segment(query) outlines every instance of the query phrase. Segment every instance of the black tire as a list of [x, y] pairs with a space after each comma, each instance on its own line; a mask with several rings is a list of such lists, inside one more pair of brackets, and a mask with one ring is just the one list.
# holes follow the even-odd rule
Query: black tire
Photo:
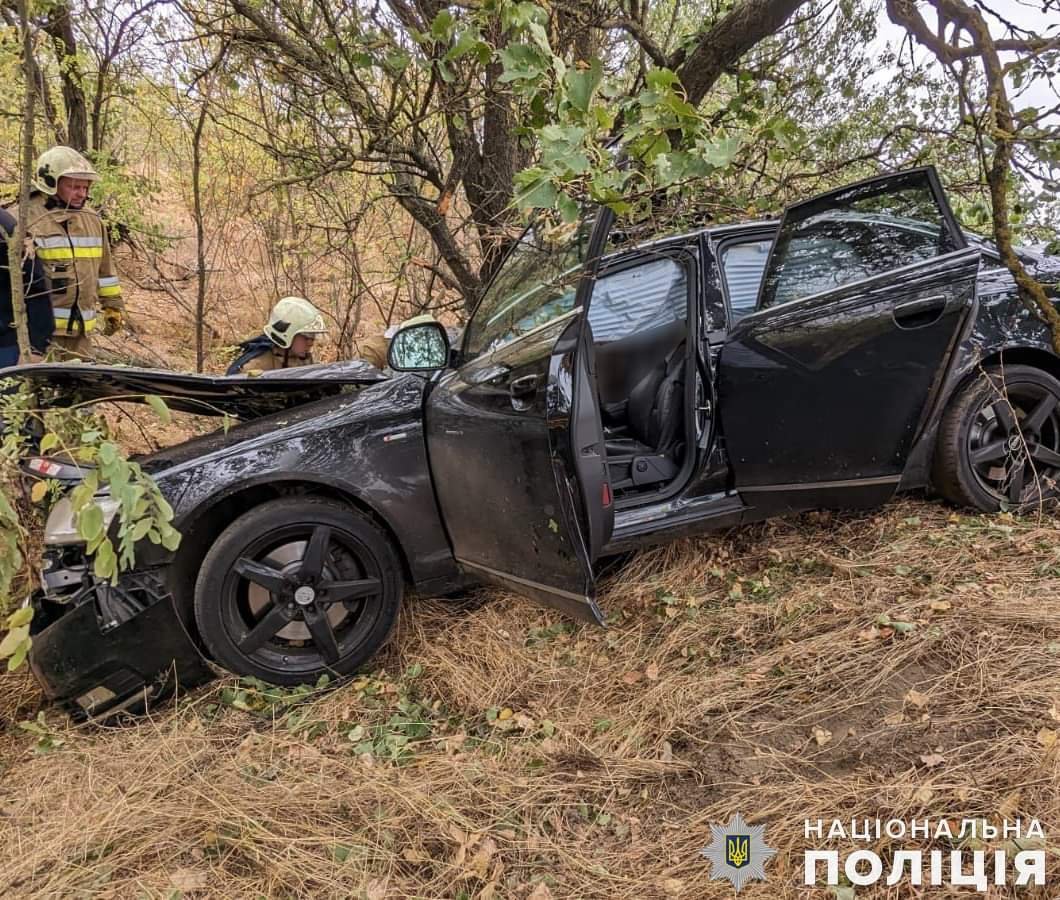
[[323, 674], [340, 678], [356, 671], [383, 645], [396, 623], [403, 590], [402, 570], [388, 540], [368, 518], [342, 504], [314, 498], [285, 498], [266, 503], [242, 515], [225, 529], [205, 557], [195, 587], [194, 616], [203, 641], [217, 663], [236, 674], [256, 677], [271, 684], [292, 685], [315, 682]]
[[1060, 479], [1060, 381], [1044, 371], [1023, 364], [989, 368], [958, 391], [943, 416], [937, 442], [932, 476], [935, 489], [949, 501], [991, 513], [999, 510], [1028, 511], [1056, 501]]

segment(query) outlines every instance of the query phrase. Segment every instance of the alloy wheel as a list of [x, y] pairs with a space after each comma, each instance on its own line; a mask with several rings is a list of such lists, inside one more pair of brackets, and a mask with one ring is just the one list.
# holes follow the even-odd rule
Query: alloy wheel
[[384, 590], [378, 562], [354, 535], [323, 524], [287, 525], [253, 540], [237, 560], [225, 581], [221, 612], [223, 624], [241, 655], [269, 669], [296, 672], [328, 668], [356, 649], [373, 626], [381, 608], [374, 602]]
[[1045, 386], [1028, 382], [1006, 385], [1004, 396], [990, 397], [978, 410], [968, 434], [968, 461], [979, 485], [1003, 504], [1016, 508], [1036, 502], [1053, 489], [1060, 478], [1060, 398]]

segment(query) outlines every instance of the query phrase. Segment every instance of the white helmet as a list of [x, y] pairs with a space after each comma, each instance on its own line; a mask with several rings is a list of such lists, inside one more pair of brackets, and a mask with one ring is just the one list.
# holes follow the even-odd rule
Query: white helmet
[[273, 308], [269, 320], [264, 329], [267, 336], [276, 344], [286, 349], [290, 347], [296, 335], [301, 334], [313, 335], [326, 333], [326, 326], [322, 315], [316, 307], [306, 299], [295, 296], [287, 296], [278, 301]]
[[49, 196], [56, 195], [59, 178], [66, 177], [95, 181], [100, 177], [90, 162], [79, 152], [68, 146], [57, 145], [42, 153], [37, 161], [34, 172], [33, 185], [35, 189]]

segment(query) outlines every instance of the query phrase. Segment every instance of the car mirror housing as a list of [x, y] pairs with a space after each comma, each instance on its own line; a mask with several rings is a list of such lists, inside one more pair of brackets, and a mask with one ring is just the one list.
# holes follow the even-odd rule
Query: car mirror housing
[[445, 367], [449, 359], [449, 340], [445, 329], [439, 322], [432, 321], [415, 324], [399, 329], [391, 340], [388, 350], [388, 364], [394, 371], [432, 371]]

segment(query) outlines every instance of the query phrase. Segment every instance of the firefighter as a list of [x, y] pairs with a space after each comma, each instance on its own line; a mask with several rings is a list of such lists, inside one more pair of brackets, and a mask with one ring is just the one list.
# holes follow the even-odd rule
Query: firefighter
[[67, 358], [92, 359], [91, 336], [98, 331], [108, 336], [118, 331], [123, 325], [123, 305], [119, 280], [113, 268], [107, 230], [98, 213], [87, 206], [88, 191], [99, 176], [87, 159], [71, 147], [56, 146], [42, 153], [36, 165], [26, 224], [35, 256], [41, 263], [50, 285], [52, 305], [56, 323], [53, 345]]
[[355, 358], [363, 360], [381, 370], [387, 367], [387, 358], [389, 347], [389, 340], [396, 328], [387, 329], [385, 334], [370, 335], [355, 341]]
[[323, 316], [313, 304], [301, 297], [290, 296], [280, 299], [273, 308], [263, 334], [240, 344], [241, 354], [229, 367], [226, 374], [233, 375], [310, 365], [314, 363], [311, 353], [315, 337], [326, 332]]

